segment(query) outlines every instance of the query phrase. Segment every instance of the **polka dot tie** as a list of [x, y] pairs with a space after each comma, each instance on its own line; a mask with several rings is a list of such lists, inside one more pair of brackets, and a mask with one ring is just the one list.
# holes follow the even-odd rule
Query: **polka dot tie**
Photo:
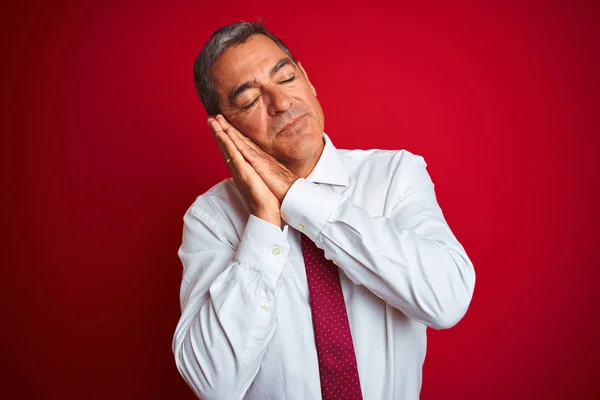
[[305, 262], [314, 331], [321, 383], [322, 399], [334, 399], [347, 400], [362, 399], [361, 389], [353, 343], [337, 266], [325, 258], [323, 250], [319, 249], [310, 239], [302, 234], [302, 249]]

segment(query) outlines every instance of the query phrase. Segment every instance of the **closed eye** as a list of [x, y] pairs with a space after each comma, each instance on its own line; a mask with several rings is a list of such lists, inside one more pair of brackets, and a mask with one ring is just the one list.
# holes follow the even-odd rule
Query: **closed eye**
[[285, 80], [280, 82], [281, 83], [288, 83], [293, 81], [294, 79], [295, 81], [296, 76], [293, 76]]
[[257, 103], [258, 99], [261, 96], [257, 96], [252, 102], [247, 105], [241, 108], [244, 110], [247, 110], [251, 108], [251, 107]]

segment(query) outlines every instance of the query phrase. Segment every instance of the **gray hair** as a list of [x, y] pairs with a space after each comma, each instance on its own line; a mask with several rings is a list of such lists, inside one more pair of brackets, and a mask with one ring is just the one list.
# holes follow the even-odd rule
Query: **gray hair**
[[269, 32], [265, 27], [261, 21], [257, 23], [241, 21], [236, 23], [224, 26], [215, 31], [204, 46], [195, 60], [193, 70], [195, 86], [199, 97], [205, 109], [209, 115], [215, 115], [221, 112], [218, 102], [218, 93], [210, 74], [213, 66], [217, 59], [227, 48], [244, 43], [253, 35], [257, 34], [261, 34], [266, 36], [272, 40], [288, 55], [293, 62], [297, 64], [297, 61], [284, 43], [277, 37]]

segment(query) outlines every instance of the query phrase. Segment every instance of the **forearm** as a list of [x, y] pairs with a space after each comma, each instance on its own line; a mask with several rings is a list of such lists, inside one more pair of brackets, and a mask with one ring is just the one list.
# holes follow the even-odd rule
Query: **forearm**
[[[290, 189], [291, 198], [284, 201], [284, 214], [291, 225], [303, 224], [304, 231], [325, 253], [325, 257], [339, 265], [353, 282], [364, 286], [382, 299], [408, 316], [431, 327], [444, 328], [454, 325], [465, 313], [472, 295], [474, 283], [474, 273], [472, 265], [464, 250], [451, 233], [436, 203], [426, 199], [433, 196], [433, 189], [414, 194], [424, 199], [413, 198], [405, 202], [407, 210], [394, 216], [371, 217], [365, 209], [351, 203], [349, 199], [305, 181]], [[295, 197], [319, 199], [320, 208], [304, 206], [306, 201], [296, 203]]]
[[[200, 281], [190, 285], [182, 306], [182, 313], [173, 342], [173, 349], [179, 371], [198, 396], [205, 399], [242, 398], [256, 374], [262, 358], [276, 328], [275, 303], [280, 287], [280, 275], [289, 247], [281, 231], [277, 234], [272, 230], [264, 232], [265, 223], [252, 216], [235, 254], [221, 273], [207, 287]], [[273, 248], [279, 249], [278, 255], [274, 254]]]
[[239, 264], [224, 273], [227, 277], [223, 284], [211, 287], [210, 296], [203, 299], [190, 298], [191, 303], [197, 301], [199, 305], [186, 310], [177, 329], [174, 347], [177, 367], [182, 375], [198, 396], [204, 399], [232, 399], [241, 398], [254, 378], [260, 365], [260, 361], [275, 329], [275, 320], [273, 311], [256, 305], [258, 298], [256, 294], [258, 287], [252, 281], [258, 282], [257, 273]]
[[[386, 217], [372, 218], [361, 208], [347, 202], [341, 208], [339, 216], [331, 222], [327, 223], [321, 232], [321, 239], [327, 258], [336, 260], [349, 278], [356, 283], [363, 285], [392, 306], [400, 310], [409, 317], [434, 328], [449, 328], [460, 320], [466, 311], [471, 299], [474, 283], [474, 276], [472, 264], [461, 245], [447, 235], [439, 234], [434, 237], [419, 234], [415, 228], [399, 228], [393, 219]], [[432, 229], [442, 233], [445, 229], [440, 222], [430, 220], [424, 223], [439, 225]]]

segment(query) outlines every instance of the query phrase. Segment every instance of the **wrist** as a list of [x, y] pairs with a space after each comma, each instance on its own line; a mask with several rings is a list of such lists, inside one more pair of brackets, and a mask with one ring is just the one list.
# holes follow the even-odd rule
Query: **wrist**
[[279, 212], [270, 212], [262, 210], [257, 210], [253, 212], [252, 213], [252, 214], [259, 218], [276, 226], [281, 229], [281, 217]]

